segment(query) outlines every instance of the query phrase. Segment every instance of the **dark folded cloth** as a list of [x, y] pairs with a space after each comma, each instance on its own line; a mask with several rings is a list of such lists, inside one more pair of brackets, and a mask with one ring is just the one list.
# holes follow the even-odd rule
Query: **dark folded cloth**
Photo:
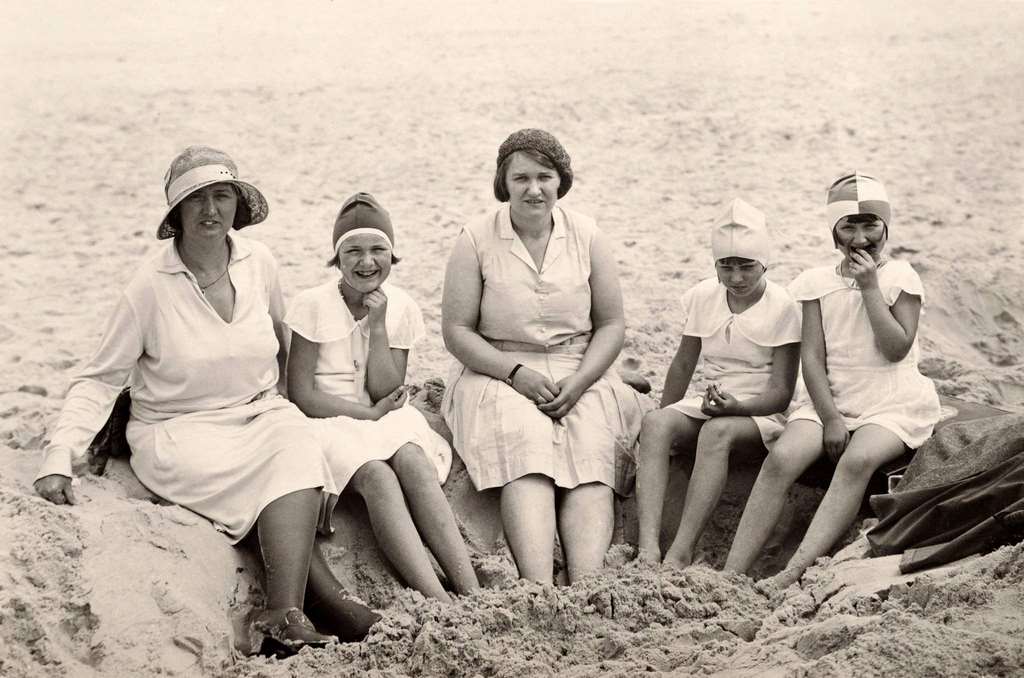
[[975, 420], [943, 428], [918, 451], [895, 492], [871, 497], [871, 506], [881, 522], [867, 534], [874, 556], [905, 552], [900, 571], [909, 572], [941, 564], [1021, 540], [1024, 511], [1024, 416], [1014, 415]]

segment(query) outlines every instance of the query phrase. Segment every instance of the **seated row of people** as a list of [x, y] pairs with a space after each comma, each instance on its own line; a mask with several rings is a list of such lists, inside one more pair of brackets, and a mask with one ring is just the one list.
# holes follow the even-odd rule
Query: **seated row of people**
[[[500, 207], [461, 230], [447, 264], [442, 305], [443, 341], [455, 359], [441, 409], [476, 490], [499, 489], [503, 530], [521, 577], [551, 583], [555, 535], [563, 546], [569, 583], [599, 569], [612, 538], [614, 495], [629, 492], [635, 461], [640, 559], [685, 567], [725, 485], [730, 453], [739, 448], [756, 448], [766, 455], [725, 566], [742, 573], [751, 567], [778, 519], [789, 485], [822, 453], [837, 461], [837, 472], [805, 538], [778, 582], [787, 584], [830, 548], [852, 522], [872, 471], [927, 438], [940, 413], [933, 385], [917, 371], [916, 331], [924, 294], [910, 264], [883, 257], [891, 215], [882, 183], [862, 173], [843, 176], [828, 189], [827, 213], [841, 263], [805, 271], [787, 290], [766, 279], [772, 249], [763, 214], [738, 199], [712, 230], [715, 273], [682, 296], [683, 339], [669, 369], [660, 409], [649, 413], [612, 367], [623, 345], [626, 322], [611, 244], [592, 219], [557, 204], [573, 185], [571, 158], [553, 135], [527, 128], [511, 134], [499, 148], [493, 185]], [[345, 597], [314, 536], [329, 531], [334, 502], [346, 490], [362, 496], [381, 549], [408, 585], [445, 602], [451, 596], [431, 565], [428, 547], [455, 593], [470, 594], [479, 584], [442, 485], [451, 464], [451, 449], [407, 400], [404, 385], [410, 350], [426, 331], [417, 302], [387, 280], [397, 258], [395, 229], [386, 210], [370, 194], [357, 193], [344, 202], [333, 226], [329, 264], [340, 277], [299, 294], [285, 312], [276, 263], [265, 246], [232, 232], [266, 219], [268, 202], [225, 154], [207, 147], [191, 147], [174, 159], [163, 183], [168, 206], [157, 233], [167, 244], [139, 270], [119, 298], [96, 354], [73, 380], [34, 487], [54, 503], [75, 503], [71, 469], [105, 421], [120, 390], [130, 385], [132, 402], [127, 432], [133, 470], [152, 492], [208, 518], [235, 543], [254, 532], [267, 572], [267, 606], [256, 622], [282, 651], [364, 636], [379, 616]], [[658, 541], [669, 456], [678, 449], [695, 456], [680, 529], [663, 559]], [[705, 383], [696, 397], [685, 397], [700, 357]], [[793, 396], [800, 364], [807, 393]]]

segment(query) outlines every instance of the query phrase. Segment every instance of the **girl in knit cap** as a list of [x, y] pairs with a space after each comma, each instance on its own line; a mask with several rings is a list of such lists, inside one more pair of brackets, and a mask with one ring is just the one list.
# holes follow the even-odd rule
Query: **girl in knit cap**
[[593, 219], [557, 205], [574, 181], [569, 156], [554, 136], [542, 130], [524, 129], [511, 134], [499, 147], [493, 185], [495, 197], [504, 204], [466, 226], [458, 237], [447, 266], [442, 311], [445, 344], [456, 360], [442, 408], [475, 489], [500, 488], [503, 529], [521, 577], [545, 583], [553, 582], [555, 533], [559, 533], [570, 583], [601, 567], [614, 529], [613, 492], [629, 490], [632, 467], [625, 455], [635, 445], [641, 411], [637, 394], [622, 382], [612, 367], [624, 340], [624, 317], [615, 261], [609, 244]]
[[371, 524], [381, 549], [408, 585], [424, 594], [450, 603], [450, 598], [433, 569], [423, 542], [430, 548], [455, 591], [464, 595], [479, 585], [452, 512], [441, 487], [452, 465], [449, 444], [431, 429], [420, 411], [407, 403], [403, 385], [409, 350], [425, 334], [420, 308], [404, 290], [385, 282], [398, 258], [394, 255], [395, 237], [389, 215], [369, 193], [358, 193], [346, 200], [337, 216], [332, 237], [333, 255], [327, 264], [340, 270], [341, 277], [298, 294], [284, 320], [293, 331], [288, 369], [289, 396], [313, 422], [338, 489], [349, 487], [365, 500]]
[[777, 522], [791, 484], [824, 452], [837, 464], [834, 476], [801, 544], [774, 583], [783, 588], [796, 581], [807, 567], [830, 549], [854, 521], [870, 477], [883, 464], [919, 447], [931, 434], [941, 410], [933, 383], [918, 371], [917, 328], [925, 293], [920, 279], [908, 262], [887, 260], [883, 255], [890, 226], [890, 205], [883, 185], [876, 178], [855, 172], [838, 178], [827, 190], [827, 213], [835, 247], [844, 255], [840, 262], [803, 271], [789, 288], [803, 307], [801, 362], [804, 382], [810, 401], [797, 404], [782, 435], [763, 464], [740, 523], [726, 567], [743, 573], [752, 565]]
[[[799, 357], [800, 321], [798, 306], [786, 290], [765, 277], [770, 258], [770, 243], [763, 213], [738, 198], [712, 228], [712, 250], [717, 276], [702, 281], [682, 295], [683, 337], [669, 369], [659, 410], [646, 414], [641, 432], [637, 484], [640, 560], [683, 568], [693, 560], [694, 548], [724, 488], [730, 453], [739, 448], [766, 451], [781, 433], [796, 381]], [[678, 530], [662, 562], [659, 537], [671, 455], [680, 449], [696, 455]], [[703, 356], [705, 385], [701, 396], [684, 397], [698, 361]]]

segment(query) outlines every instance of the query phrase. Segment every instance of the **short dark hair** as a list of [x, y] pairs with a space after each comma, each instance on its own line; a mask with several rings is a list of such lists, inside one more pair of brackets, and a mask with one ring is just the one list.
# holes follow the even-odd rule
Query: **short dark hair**
[[511, 199], [507, 189], [506, 181], [508, 169], [512, 159], [517, 153], [522, 153], [543, 166], [555, 170], [559, 174], [560, 182], [566, 181], [555, 164], [547, 155], [537, 150], [530, 148], [515, 151], [506, 156], [498, 166], [494, 177], [493, 186], [494, 194], [497, 200], [501, 202], [507, 202]]
[[[235, 214], [232, 226], [233, 229], [237, 230], [249, 224], [252, 220], [252, 213], [248, 203], [240, 190], [233, 182], [231, 186], [237, 196]], [[180, 202], [168, 213], [167, 222], [173, 231], [175, 238], [181, 234], [181, 219], [179, 210], [180, 206]]]

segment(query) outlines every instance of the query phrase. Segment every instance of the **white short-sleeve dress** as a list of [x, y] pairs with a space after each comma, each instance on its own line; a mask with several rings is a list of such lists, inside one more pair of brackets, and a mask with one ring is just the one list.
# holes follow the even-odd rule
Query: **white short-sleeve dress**
[[[715, 278], [707, 278], [688, 290], [681, 299], [684, 335], [700, 338], [704, 377], [707, 383], [719, 383], [724, 391], [742, 400], [763, 394], [769, 383], [773, 365], [773, 352], [776, 347], [801, 342], [800, 311], [797, 303], [786, 289], [767, 279], [763, 296], [752, 306], [738, 314], [729, 310], [726, 288]], [[771, 415], [751, 417], [758, 428], [765, 447], [769, 449], [784, 428], [787, 411]], [[692, 395], [667, 406], [692, 418], [706, 420], [711, 418], [701, 411], [702, 397]]]
[[[800, 302], [819, 300], [827, 355], [827, 368], [831, 394], [850, 432], [869, 423], [881, 426], [896, 434], [910, 449], [916, 449], [930, 436], [941, 415], [941, 408], [933, 382], [918, 370], [919, 349], [917, 340], [903, 359], [895, 363], [888, 360], [877, 347], [861, 293], [854, 279], [841, 276], [835, 264], [810, 269], [800, 274], [790, 285], [791, 294]], [[920, 277], [907, 261], [890, 260], [878, 269], [879, 288], [886, 303], [892, 307], [902, 293], [918, 296], [924, 304], [924, 291]], [[822, 423], [808, 396], [790, 416], [788, 420], [810, 420]]]
[[[374, 404], [366, 388], [366, 359], [369, 349], [369, 332], [367, 319], [355, 320], [339, 292], [337, 281], [331, 281], [301, 292], [292, 303], [284, 319], [292, 331], [319, 345], [313, 384], [317, 390], [367, 405]], [[407, 404], [375, 420], [360, 420], [344, 416], [310, 419], [312, 429], [321, 443], [337, 488], [344, 488], [358, 469], [369, 461], [390, 459], [406, 442], [420, 446], [437, 471], [439, 482], [443, 483], [450, 470], [452, 458], [449, 444], [430, 427], [423, 415], [413, 405]], [[425, 334], [421, 311], [415, 301], [401, 288], [385, 282], [381, 287], [388, 299], [385, 321], [391, 348], [410, 350]]]
[[96, 432], [103, 426], [121, 389], [130, 383], [132, 403], [126, 434], [132, 453], [130, 463], [139, 480], [155, 494], [207, 517], [235, 543], [245, 536], [269, 502], [300, 489], [321, 488], [321, 529], [325, 531], [338, 493], [320, 445], [308, 428], [304, 414], [277, 392], [279, 343], [274, 327], [284, 313], [276, 263], [264, 244], [229, 233], [231, 251], [228, 270], [236, 294], [232, 319], [225, 322], [208, 302], [177, 252], [174, 240], [166, 240], [156, 255], [141, 267], [120, 297], [95, 355], [72, 381], [38, 476], [54, 473], [71, 476], [73, 459], [81, 459]]

